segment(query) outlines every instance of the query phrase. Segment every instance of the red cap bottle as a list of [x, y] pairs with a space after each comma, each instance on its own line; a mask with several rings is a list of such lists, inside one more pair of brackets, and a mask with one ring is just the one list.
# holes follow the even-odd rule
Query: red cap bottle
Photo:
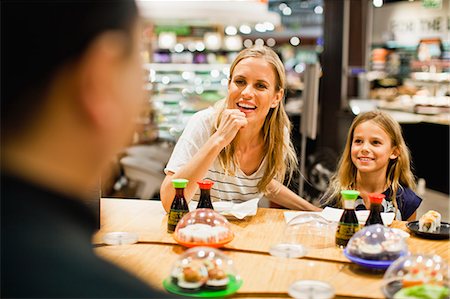
[[211, 200], [210, 195], [210, 191], [214, 183], [213, 181], [209, 180], [202, 180], [197, 182], [200, 188], [200, 197], [199, 202], [196, 209], [203, 208], [208, 208], [214, 210]]
[[379, 224], [384, 225], [383, 221], [381, 217], [381, 210], [382, 206], [381, 205], [384, 199], [385, 199], [385, 195], [381, 193], [370, 193], [368, 195], [370, 202], [370, 213], [365, 224], [365, 226], [367, 226], [375, 224]]

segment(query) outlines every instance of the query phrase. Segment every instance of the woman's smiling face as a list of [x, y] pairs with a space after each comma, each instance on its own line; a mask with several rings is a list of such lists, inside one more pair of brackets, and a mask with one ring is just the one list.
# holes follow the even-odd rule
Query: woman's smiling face
[[249, 123], [263, 124], [266, 117], [270, 109], [276, 107], [284, 94], [282, 90], [277, 91], [277, 81], [275, 72], [271, 64], [263, 58], [249, 57], [240, 61], [235, 67], [228, 86], [228, 109], [238, 109], [245, 114]]

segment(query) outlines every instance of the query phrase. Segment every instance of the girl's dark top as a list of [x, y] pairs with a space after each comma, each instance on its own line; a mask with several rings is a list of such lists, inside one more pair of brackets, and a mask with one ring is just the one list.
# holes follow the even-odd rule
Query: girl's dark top
[[[406, 221], [417, 209], [421, 205], [422, 199], [418, 196], [409, 188], [402, 187], [397, 190], [396, 197], [398, 208], [396, 219]], [[391, 187], [382, 193], [386, 196], [382, 203], [382, 208], [381, 212], [395, 212], [395, 208], [392, 199], [392, 192]], [[362, 198], [359, 196], [355, 203], [355, 210], [367, 210]], [[335, 198], [331, 203], [327, 204], [327, 206], [338, 207], [338, 198]], [[322, 197], [321, 201], [323, 204], [323, 208], [325, 205], [325, 201], [327, 197], [327, 193]]]
[[101, 259], [94, 254], [91, 238], [97, 228], [95, 214], [81, 200], [60, 194], [18, 178], [1, 173], [1, 298], [23, 297], [32, 298], [168, 298], [174, 297], [154, 290], [144, 283], [128, 273]]

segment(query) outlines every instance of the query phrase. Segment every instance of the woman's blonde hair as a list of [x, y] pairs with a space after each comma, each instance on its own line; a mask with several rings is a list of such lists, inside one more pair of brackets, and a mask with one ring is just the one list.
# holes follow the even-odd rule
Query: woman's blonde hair
[[[297, 167], [298, 163], [296, 153], [290, 140], [291, 124], [289, 119], [285, 111], [282, 99], [275, 108], [271, 108], [267, 115], [262, 128], [264, 140], [264, 151], [266, 154], [266, 167], [262, 178], [257, 185], [259, 191], [266, 193], [276, 193], [280, 190], [268, 190], [268, 185], [272, 179], [275, 179], [283, 184], [286, 174], [289, 173], [289, 180], [292, 176], [293, 172]], [[246, 48], [239, 53], [231, 65], [229, 83], [232, 79], [234, 70], [237, 64], [244, 59], [252, 57], [257, 58], [263, 58], [271, 65], [276, 77], [275, 92], [284, 91], [286, 84], [286, 78], [284, 66], [279, 57], [272, 49], [264, 46], [254, 46], [256, 47]], [[219, 162], [227, 174], [234, 175], [236, 167], [240, 167], [235, 157], [236, 140], [233, 140], [230, 144], [223, 149], [219, 155]], [[213, 132], [217, 131], [221, 118], [221, 114], [227, 107], [227, 101], [223, 100], [216, 104], [217, 111], [218, 111]]]
[[386, 185], [391, 188], [391, 199], [397, 212], [398, 207], [396, 199], [397, 192], [400, 188], [405, 187], [415, 189], [416, 186], [414, 176], [411, 170], [410, 161], [410, 153], [408, 148], [405, 143], [399, 123], [392, 118], [389, 114], [381, 111], [370, 111], [359, 115], [354, 119], [349, 130], [344, 150], [339, 161], [337, 171], [331, 179], [329, 191], [325, 194], [325, 201], [324, 205], [329, 205], [338, 198], [337, 206], [341, 207], [340, 190], [356, 189], [357, 169], [353, 163], [351, 157], [351, 149], [355, 128], [360, 124], [368, 121], [372, 121], [385, 131], [390, 138], [391, 142], [391, 146], [396, 148], [398, 155], [396, 159], [391, 159], [388, 165], [386, 175]]

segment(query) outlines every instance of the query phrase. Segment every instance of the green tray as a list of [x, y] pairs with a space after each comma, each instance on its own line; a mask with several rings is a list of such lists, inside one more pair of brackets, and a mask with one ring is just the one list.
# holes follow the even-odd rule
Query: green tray
[[236, 277], [232, 275], [229, 275], [229, 283], [226, 289], [222, 290], [215, 290], [201, 289], [197, 291], [187, 291], [181, 288], [172, 282], [172, 278], [170, 276], [163, 281], [163, 285], [166, 290], [172, 293], [179, 295], [192, 297], [203, 298], [225, 297], [234, 294], [241, 286], [243, 282], [241, 279], [236, 279]]

